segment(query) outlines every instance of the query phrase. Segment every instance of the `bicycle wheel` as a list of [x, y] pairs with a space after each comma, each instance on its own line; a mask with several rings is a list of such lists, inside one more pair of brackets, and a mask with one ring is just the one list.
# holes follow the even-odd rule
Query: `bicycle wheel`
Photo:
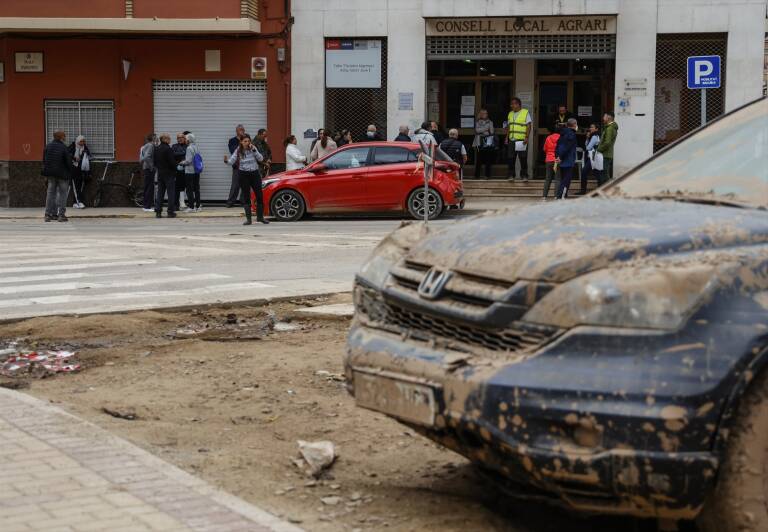
[[103, 187], [99, 186], [97, 189], [96, 193], [93, 200], [93, 207], [96, 208], [100, 207], [102, 203]]
[[137, 207], [143, 207], [143, 191], [136, 188], [132, 186], [128, 186], [126, 189], [129, 204], [133, 204]]

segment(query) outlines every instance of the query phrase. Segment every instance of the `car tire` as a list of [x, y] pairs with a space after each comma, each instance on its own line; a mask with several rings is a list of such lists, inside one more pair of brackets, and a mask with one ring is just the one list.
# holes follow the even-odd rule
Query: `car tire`
[[423, 188], [418, 188], [410, 193], [406, 203], [409, 214], [415, 219], [420, 220], [424, 220], [424, 208], [426, 203], [429, 213], [428, 219], [432, 220], [442, 215], [444, 203], [439, 193], [430, 187], [429, 194], [425, 203], [425, 192]]
[[736, 420], [731, 430], [724, 462], [720, 468], [717, 484], [707, 501], [698, 521], [701, 532], [746, 531], [768, 531], [768, 371], [764, 371], [752, 384], [741, 402]]
[[296, 221], [300, 219], [304, 216], [306, 209], [305, 201], [299, 193], [293, 190], [285, 189], [274, 193], [270, 203], [270, 212], [277, 220], [287, 222]]

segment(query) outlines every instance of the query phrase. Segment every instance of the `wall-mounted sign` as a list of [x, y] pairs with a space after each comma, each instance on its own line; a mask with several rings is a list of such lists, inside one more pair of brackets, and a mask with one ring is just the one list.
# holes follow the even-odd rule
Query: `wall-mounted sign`
[[264, 80], [267, 79], [267, 61], [266, 57], [252, 57], [251, 62], [251, 78], [254, 79]]
[[376, 40], [327, 39], [326, 44], [326, 88], [381, 88], [381, 40]]
[[44, 56], [43, 52], [15, 52], [15, 71], [21, 73], [36, 73], [44, 71]]
[[481, 18], [444, 18], [426, 19], [426, 36], [495, 35], [573, 35], [596, 34], [616, 34], [616, 16], [596, 16], [550, 17]]
[[647, 94], [648, 81], [647, 78], [624, 78], [624, 93], [627, 95], [642, 96], [646, 96]]
[[398, 110], [412, 111], [414, 107], [414, 92], [398, 92]]
[[578, 106], [577, 109], [577, 115], [580, 117], [591, 117], [592, 115], [592, 106]]

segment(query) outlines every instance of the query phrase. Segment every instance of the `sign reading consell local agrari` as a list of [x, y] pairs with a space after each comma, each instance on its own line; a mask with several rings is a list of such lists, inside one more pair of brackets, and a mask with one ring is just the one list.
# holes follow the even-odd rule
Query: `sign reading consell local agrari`
[[570, 35], [593, 34], [616, 34], [616, 16], [594, 15], [592, 16], [562, 17], [525, 17], [503, 18], [444, 18], [426, 19], [426, 35], [431, 36], [492, 35]]

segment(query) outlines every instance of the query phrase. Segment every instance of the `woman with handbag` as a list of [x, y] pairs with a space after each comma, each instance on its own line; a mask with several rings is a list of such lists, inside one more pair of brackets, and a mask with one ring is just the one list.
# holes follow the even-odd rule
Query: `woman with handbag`
[[473, 143], [475, 150], [475, 179], [480, 179], [480, 166], [484, 166], [486, 179], [491, 179], [492, 165], [495, 159], [496, 141], [493, 122], [489, 118], [487, 110], [481, 109], [475, 123], [475, 130], [476, 134]]
[[84, 209], [85, 190], [86, 182], [91, 178], [91, 153], [87, 145], [85, 137], [81, 135], [69, 146], [69, 154], [72, 159], [74, 167], [72, 174], [74, 199], [73, 208]]

